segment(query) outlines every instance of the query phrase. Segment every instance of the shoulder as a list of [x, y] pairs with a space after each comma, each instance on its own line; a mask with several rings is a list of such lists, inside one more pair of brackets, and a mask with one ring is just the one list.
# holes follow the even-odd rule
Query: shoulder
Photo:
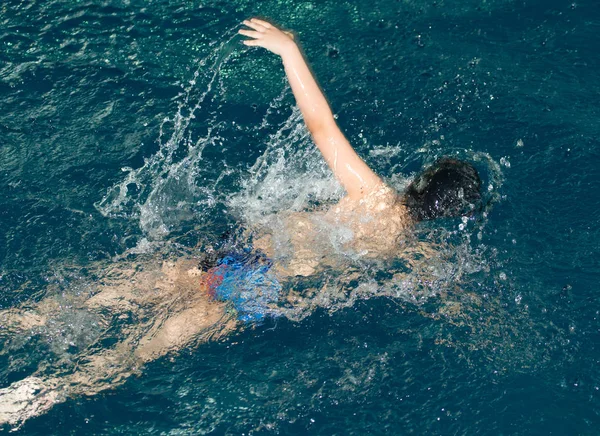
[[337, 213], [359, 213], [357, 214], [366, 213], [380, 213], [388, 210], [395, 209], [403, 205], [401, 198], [395, 190], [386, 184], [381, 183], [357, 200], [354, 200], [347, 196], [343, 198], [332, 208], [332, 212]]
[[376, 211], [382, 211], [396, 206], [401, 203], [398, 193], [392, 188], [386, 184], [381, 183], [361, 200], [366, 208]]

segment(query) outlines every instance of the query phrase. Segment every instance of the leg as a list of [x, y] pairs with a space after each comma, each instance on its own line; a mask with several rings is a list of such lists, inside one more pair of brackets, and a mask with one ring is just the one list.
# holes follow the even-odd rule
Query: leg
[[[92, 350], [81, 356], [73, 369], [65, 373], [56, 372], [49, 377], [38, 373], [0, 390], [0, 424], [20, 425], [28, 419], [44, 413], [55, 404], [65, 401], [70, 397], [95, 394], [122, 384], [145, 363], [192, 344], [197, 344], [222, 338], [238, 325], [234, 315], [226, 312], [224, 303], [209, 301], [206, 294], [199, 289], [199, 272], [194, 261], [181, 261], [173, 263], [165, 263], [159, 273], [136, 273], [132, 283], [132, 276], [127, 275], [123, 282], [116, 280], [86, 302], [85, 306], [91, 310], [99, 310], [116, 307], [143, 312], [141, 318], [149, 319], [148, 323], [128, 325], [122, 332], [123, 340], [110, 349]], [[125, 297], [119, 292], [134, 282], [134, 289], [127, 290]]]
[[9, 331], [20, 330], [29, 330], [36, 327], [40, 327], [46, 324], [47, 320], [47, 315], [39, 313], [35, 310], [30, 309], [26, 310], [20, 310], [15, 308], [11, 308], [0, 312], [0, 327], [3, 329], [8, 329]]

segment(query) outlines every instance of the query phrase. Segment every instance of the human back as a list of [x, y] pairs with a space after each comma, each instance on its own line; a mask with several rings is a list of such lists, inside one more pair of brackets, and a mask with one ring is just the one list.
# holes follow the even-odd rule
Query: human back
[[[400, 195], [372, 170], [356, 152], [339, 127], [325, 96], [314, 77], [299, 47], [291, 34], [266, 21], [254, 18], [243, 22], [249, 28], [238, 31], [249, 39], [243, 41], [245, 45], [262, 47], [281, 57], [287, 78], [306, 125], [316, 146], [335, 176], [346, 192], [346, 196], [325, 213], [318, 212], [287, 214], [283, 228], [290, 232], [289, 239], [296, 253], [300, 253], [312, 263], [322, 261], [327, 257], [327, 253], [315, 253], [315, 247], [324, 248], [319, 239], [331, 239], [330, 231], [339, 238], [333, 242], [343, 249], [348, 249], [358, 256], [375, 257], [390, 257], [402, 252], [416, 222], [441, 217], [451, 217], [476, 210], [476, 203], [480, 198], [480, 180], [475, 169], [469, 164], [451, 159], [442, 159], [414, 179], [404, 194]], [[260, 234], [258, 247], [273, 252], [264, 241], [264, 237]]]

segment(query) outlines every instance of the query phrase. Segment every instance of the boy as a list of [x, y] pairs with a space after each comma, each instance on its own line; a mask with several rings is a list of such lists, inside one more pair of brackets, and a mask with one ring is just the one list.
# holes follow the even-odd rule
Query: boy
[[[200, 271], [192, 261], [165, 262], [161, 267], [149, 265], [115, 265], [108, 271], [92, 298], [76, 303], [109, 327], [113, 317], [135, 313], [137, 318], [147, 320], [122, 329], [124, 339], [113, 347], [78, 355], [75, 370], [48, 375], [35, 374], [0, 390], [0, 423], [17, 424], [42, 413], [70, 396], [91, 395], [120, 384], [141, 365], [190, 344], [221, 338], [244, 322], [260, 322], [280, 296], [281, 287], [278, 280], [290, 275], [311, 275], [324, 257], [313, 254], [315, 238], [319, 238], [306, 215], [296, 214], [288, 217], [295, 259], [285, 268], [275, 265], [272, 271], [269, 257], [253, 253], [230, 253]], [[346, 246], [362, 256], [397, 257], [407, 250], [402, 241], [416, 221], [459, 215], [473, 210], [480, 197], [480, 179], [472, 165], [450, 159], [443, 159], [415, 179], [402, 197], [376, 175], [356, 153], [338, 127], [328, 104], [291, 34], [265, 21], [254, 18], [243, 22], [249, 28], [238, 31], [249, 38], [243, 44], [265, 48], [280, 56], [297, 103], [315, 143], [348, 195], [321, 216], [325, 222], [350, 229], [353, 236], [346, 241]], [[63, 309], [51, 298], [41, 301], [33, 310], [11, 310], [0, 313], [0, 322], [10, 330], [29, 330], [46, 325], [46, 320]], [[253, 246], [269, 256], [273, 250], [267, 238], [258, 238]]]

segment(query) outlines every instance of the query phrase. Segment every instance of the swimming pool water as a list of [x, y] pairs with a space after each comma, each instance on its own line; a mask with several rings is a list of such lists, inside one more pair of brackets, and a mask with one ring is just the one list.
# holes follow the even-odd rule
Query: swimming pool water
[[[85, 292], [94, 282], [93, 266], [122, 255], [178, 253], [218, 239], [220, 235], [276, 211], [301, 209], [337, 198], [341, 192], [308, 140], [276, 56], [259, 50], [246, 50], [234, 35], [241, 20], [257, 14], [295, 30], [345, 133], [367, 162], [399, 189], [423, 166], [448, 153], [473, 161], [483, 174], [491, 209], [480, 222], [447, 221], [418, 231], [458, 247], [444, 265], [445, 280], [432, 292], [416, 297], [386, 276], [386, 265], [366, 266], [361, 276], [382, 295], [367, 291], [299, 314], [235, 333], [223, 342], [195, 346], [152, 363], [124, 385], [93, 397], [73, 399], [26, 423], [18, 434], [597, 434], [600, 423], [600, 306], [597, 294], [600, 275], [600, 170], [598, 97], [600, 93], [600, 5], [593, 1], [311, 1], [73, 1], [9, 0], [0, 5], [0, 92], [3, 98], [0, 123], [0, 305], [5, 309], [41, 300], [49, 286], [67, 293]], [[16, 338], [6, 328], [1, 335], [0, 381], [4, 387], [43, 366], [54, 364], [98, 335], [93, 319], [67, 309], [56, 328]]]

